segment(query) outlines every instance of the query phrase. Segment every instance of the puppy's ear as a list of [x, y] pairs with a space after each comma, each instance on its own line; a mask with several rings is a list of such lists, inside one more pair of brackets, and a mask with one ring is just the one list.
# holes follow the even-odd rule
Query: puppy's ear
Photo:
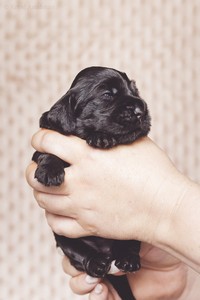
[[75, 101], [74, 97], [75, 97], [73, 93], [68, 92], [59, 100], [54, 104], [50, 110], [44, 113], [43, 114], [40, 119], [40, 126], [41, 128], [45, 128], [55, 130], [63, 134], [69, 134], [73, 133], [75, 124], [74, 121], [74, 101]]
[[139, 91], [136, 85], [136, 81], [135, 80], [131, 80], [130, 84], [131, 88], [134, 92], [136, 96], [140, 97]]

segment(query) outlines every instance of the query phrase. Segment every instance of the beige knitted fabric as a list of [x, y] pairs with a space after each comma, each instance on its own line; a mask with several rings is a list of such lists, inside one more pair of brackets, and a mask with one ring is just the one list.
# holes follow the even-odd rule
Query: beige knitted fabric
[[46, 110], [68, 89], [74, 76], [84, 67], [94, 65], [110, 66], [126, 72], [128, 76], [135, 79], [143, 97], [149, 104], [152, 117], [152, 138], [166, 150], [179, 169], [196, 181], [200, 181], [200, 20], [200, 0], [194, 0], [64, 0], [21, 0], [0, 0], [0, 88], [0, 153], [1, 157], [0, 172], [1, 185], [0, 192], [0, 300], [71, 300], [88, 298], [73, 295], [68, 286], [68, 277], [63, 273], [51, 231], [48, 227], [42, 210], [37, 206], [24, 176], [25, 169], [30, 160], [33, 150], [30, 145], [31, 136], [37, 130], [39, 117]]

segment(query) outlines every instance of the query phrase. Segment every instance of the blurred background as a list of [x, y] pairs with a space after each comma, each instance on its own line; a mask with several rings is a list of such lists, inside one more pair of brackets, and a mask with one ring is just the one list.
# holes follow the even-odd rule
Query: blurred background
[[0, 154], [1, 159], [0, 170], [0, 300], [74, 300], [87, 298], [73, 295], [68, 286], [68, 278], [63, 272], [61, 266], [61, 258], [57, 253], [52, 234], [46, 223], [43, 211], [36, 205], [32, 192], [26, 182], [24, 174], [33, 152], [30, 144], [31, 136], [38, 128], [38, 117], [67, 91], [75, 75], [83, 68], [93, 65], [109, 66], [126, 72], [129, 77], [135, 79], [142, 96], [147, 102], [151, 111], [152, 121], [151, 137], [165, 150], [180, 170], [195, 181], [200, 182], [200, 0], [91, 0], [42, 0], [34, 1], [0, 0]]

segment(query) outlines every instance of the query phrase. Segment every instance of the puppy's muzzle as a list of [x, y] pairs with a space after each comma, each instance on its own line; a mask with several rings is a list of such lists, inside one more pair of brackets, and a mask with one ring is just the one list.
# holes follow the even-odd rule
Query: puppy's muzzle
[[146, 114], [147, 112], [147, 106], [145, 102], [145, 101], [138, 97], [127, 97], [129, 98], [125, 99], [123, 106], [121, 106], [118, 120], [123, 124], [123, 122], [130, 123], [134, 122], [141, 121]]

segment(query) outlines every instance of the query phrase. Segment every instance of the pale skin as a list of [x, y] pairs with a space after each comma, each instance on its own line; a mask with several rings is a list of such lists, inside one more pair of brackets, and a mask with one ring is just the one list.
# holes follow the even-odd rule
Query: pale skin
[[[31, 163], [27, 169], [27, 180], [34, 190], [34, 195], [38, 203], [46, 212], [47, 222], [55, 233], [73, 237], [92, 235], [121, 239], [137, 239], [143, 242], [141, 251], [142, 263], [142, 269], [135, 274], [128, 276], [131, 287], [137, 300], [176, 299], [182, 300], [187, 299], [198, 300], [200, 293], [200, 243], [199, 235], [200, 231], [200, 187], [179, 172], [166, 155], [152, 140], [146, 137], [139, 140], [130, 145], [120, 146], [105, 151], [91, 148], [82, 140], [76, 137], [67, 137], [55, 132], [47, 130], [41, 130], [32, 138], [32, 145], [37, 151], [55, 154], [72, 165], [66, 169], [65, 182], [59, 187], [44, 187], [33, 178], [36, 167], [36, 163]], [[89, 293], [89, 300], [118, 300], [119, 298], [107, 282], [100, 282], [87, 283], [86, 274], [79, 274], [64, 258], [63, 265], [64, 271], [72, 276], [71, 285], [74, 292], [81, 294]]]

